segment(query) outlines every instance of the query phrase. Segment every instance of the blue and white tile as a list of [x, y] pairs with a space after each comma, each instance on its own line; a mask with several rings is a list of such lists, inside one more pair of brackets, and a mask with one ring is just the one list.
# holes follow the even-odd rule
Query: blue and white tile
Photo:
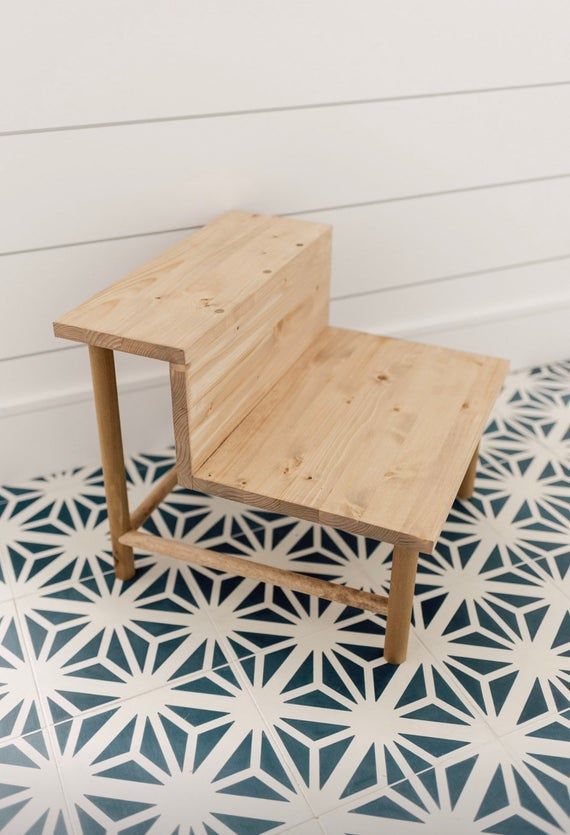
[[569, 572], [570, 566], [570, 552], [566, 552], [558, 555], [554, 554], [545, 556], [534, 561], [533, 566], [536, 572], [542, 577], [554, 583], [562, 592], [568, 598], [570, 598], [570, 576]]
[[[217, 630], [222, 644], [234, 659], [278, 649], [283, 651], [303, 642], [311, 635], [322, 630], [337, 630], [337, 624], [345, 618], [346, 607], [300, 593], [291, 592], [275, 586], [203, 569], [195, 569], [193, 573], [202, 595], [201, 606], [206, 607]], [[209, 540], [208, 546], [260, 562], [368, 590], [375, 588], [381, 594], [388, 590], [391, 556], [391, 547], [330, 529], [279, 517], [252, 534]], [[385, 619], [370, 615], [369, 620], [377, 623], [375, 657], [381, 656]]]
[[26, 650], [14, 603], [6, 602], [0, 604], [0, 742], [38, 730], [42, 724], [42, 714], [29, 656]]
[[[455, 501], [437, 545], [453, 543], [465, 549], [473, 548], [480, 543], [491, 559], [498, 554], [501, 561], [514, 566], [550, 557], [555, 560], [566, 560], [569, 550], [570, 522], [555, 517], [545, 518], [537, 509], [534, 514], [531, 508], [532, 487], [528, 500], [506, 494], [502, 485], [504, 478], [497, 467], [483, 467], [477, 478], [475, 495], [470, 501]], [[569, 481], [564, 488], [567, 492], [570, 488]], [[503, 469], [508, 465], [501, 465]]]
[[28, 590], [29, 581], [48, 566], [52, 566], [54, 558], [60, 553], [53, 538], [46, 538], [44, 533], [35, 531], [34, 517], [40, 512], [40, 506], [44, 512], [43, 495], [39, 490], [24, 486], [5, 488], [5, 493], [9, 495], [8, 501], [0, 506], [0, 600], [13, 598], [20, 586]]
[[568, 489], [570, 481], [570, 468], [555, 459], [547, 462], [532, 460], [525, 465], [506, 459], [486, 465], [480, 465], [477, 473], [475, 498], [468, 503], [480, 503], [500, 525], [502, 519], [530, 520], [544, 524], [544, 529], [535, 524], [534, 530], [538, 533], [548, 533], [552, 522], [552, 531], [564, 534], [567, 529], [570, 513], [570, 501], [568, 495]]
[[489, 555], [485, 541], [467, 543], [441, 540], [433, 556], [421, 556], [417, 578], [414, 612], [417, 635], [424, 645], [445, 666], [457, 692], [483, 712], [496, 734], [505, 734], [545, 714], [570, 707], [570, 619], [567, 600], [558, 589], [544, 580], [533, 564], [521, 563], [513, 567], [496, 546]]
[[383, 631], [379, 623], [362, 612], [347, 610], [336, 628], [317, 632], [292, 647], [245, 658], [240, 662], [257, 705], [272, 729], [285, 761], [294, 771], [315, 814], [319, 815], [350, 797], [357, 797], [389, 781], [393, 762], [405, 776], [423, 770], [460, 749], [469, 750], [472, 746], [492, 737], [491, 731], [478, 711], [473, 710], [455, 693], [452, 682], [444, 669], [433, 660], [412, 634], [407, 663], [399, 667], [385, 663], [378, 653]]
[[25, 639], [47, 721], [60, 721], [81, 712], [91, 710], [119, 699], [125, 699], [201, 670], [207, 670], [227, 662], [207, 613], [197, 602], [190, 571], [182, 572], [172, 559], [139, 568], [133, 581], [122, 583], [111, 573], [103, 573], [19, 599], [17, 605]]
[[189, 835], [222, 835], [286, 831], [311, 819], [311, 812], [289, 772], [285, 769], [266, 725], [241, 680], [238, 671], [227, 665], [211, 672], [200, 673], [173, 687], [163, 688], [57, 725], [51, 728], [65, 792], [73, 812], [76, 832], [121, 832], [178, 833]]
[[[85, 467], [32, 480], [8, 491], [18, 490], [0, 516], [0, 547], [12, 595], [17, 597], [50, 588], [65, 581], [76, 582], [99, 573], [113, 571], [109, 539], [102, 474], [99, 467]], [[131, 506], [135, 506], [160, 476], [173, 465], [172, 454], [167, 451], [153, 455], [141, 455], [129, 460], [127, 466], [127, 477]], [[155, 562], [155, 557], [136, 553], [136, 563], [143, 566]], [[189, 507], [186, 514], [193, 517], [193, 508]]]
[[570, 459], [570, 376], [567, 363], [563, 362], [544, 367], [519, 371], [509, 375], [499, 396], [483, 438], [481, 448], [484, 458], [499, 459], [509, 458], [522, 463], [531, 460], [556, 460], [567, 463]]
[[112, 564], [109, 547], [105, 502], [101, 472], [99, 468], [79, 468], [72, 471], [30, 481], [21, 486], [26, 491], [10, 501], [4, 511], [4, 525], [0, 517], [0, 545], [3, 564], [13, 597], [19, 597], [67, 581], [76, 581]]
[[[99, 467], [86, 467], [31, 480], [20, 485], [4, 488], [3, 495], [7, 499], [0, 506], [0, 600], [34, 593], [66, 581], [76, 582], [99, 573], [113, 571], [109, 539], [102, 474]], [[189, 539], [198, 538], [217, 526], [228, 533], [231, 529], [229, 504], [233, 504], [233, 518], [240, 521], [247, 518], [248, 508], [177, 487], [145, 523], [145, 530], [164, 536], [171, 536]], [[174, 463], [172, 452], [167, 450], [161, 453], [136, 456], [127, 462], [126, 474], [131, 507], [135, 507], [153, 485]], [[136, 565], [145, 566], [157, 562], [154, 556], [136, 552]]]
[[321, 826], [318, 820], [312, 817], [311, 819], [291, 828], [286, 830], [287, 835], [324, 835], [324, 831]]
[[[144, 525], [144, 529], [154, 534], [204, 544], [219, 541], [223, 542], [237, 536], [252, 537], [252, 541], [259, 541], [254, 538], [255, 531], [281, 526], [285, 521], [290, 527], [295, 521], [232, 501], [177, 486], [153, 513]], [[126, 465], [130, 506], [134, 507], [147, 495], [150, 489], [175, 463], [172, 450], [166, 450], [160, 455], [139, 455], [130, 459]]]
[[568, 763], [567, 754], [570, 732], [565, 717], [553, 718], [508, 737], [505, 744], [495, 741], [467, 753], [459, 751], [446, 762], [402, 780], [397, 768], [393, 772], [394, 781], [389, 787], [371, 793], [361, 801], [349, 803], [321, 817], [321, 823], [327, 835], [375, 835], [381, 831], [405, 835], [455, 835], [459, 832], [480, 833], [501, 833], [505, 835], [553, 835], [570, 831], [570, 804], [568, 792]]
[[66, 835], [73, 832], [70, 822], [69, 815], [51, 745], [46, 733], [42, 731], [36, 731], [0, 745], [0, 830], [8, 835]]
[[[409, 660], [398, 669], [382, 661], [385, 618], [223, 573], [148, 554], [137, 554], [137, 577], [124, 585], [113, 579], [101, 470], [84, 468], [0, 489], [0, 788], [0, 819], [6, 832], [164, 833], [189, 832], [188, 807], [200, 811], [193, 833], [288, 831], [297, 835], [327, 833], [492, 831], [509, 833], [566, 832], [567, 731], [563, 729], [568, 703], [570, 515], [570, 363], [561, 363], [511, 375], [483, 440], [474, 499], [455, 503], [435, 553], [420, 558]], [[392, 547], [177, 487], [144, 524], [149, 531], [380, 593], [388, 592]], [[136, 505], [174, 461], [172, 449], [129, 459], [127, 469], [131, 507]], [[48, 727], [73, 819], [69, 825], [60, 790], [53, 786], [54, 762], [45, 734], [36, 729]]]

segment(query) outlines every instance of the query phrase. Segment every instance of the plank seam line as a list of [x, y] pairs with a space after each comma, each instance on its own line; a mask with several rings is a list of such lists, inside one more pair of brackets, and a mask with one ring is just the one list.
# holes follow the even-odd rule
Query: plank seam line
[[[441, 197], [448, 195], [467, 193], [493, 189], [514, 187], [536, 183], [553, 181], [570, 178], [570, 172], [507, 181], [501, 181], [438, 191], [376, 199], [371, 200], [283, 212], [275, 212], [278, 216], [287, 217], [323, 213], [341, 210], [348, 210], [392, 203]], [[108, 243], [139, 238], [193, 231], [202, 228], [203, 224], [196, 224], [187, 226], [142, 232], [131, 233], [123, 235], [69, 242], [0, 252], [0, 258], [81, 246], [88, 246], [94, 244]]]
[[514, 270], [526, 267], [562, 261], [570, 259], [570, 253], [512, 263], [504, 265], [431, 278], [420, 281], [411, 282], [383, 287], [331, 297], [331, 303], [380, 294], [384, 292], [402, 290], [435, 284], [499, 272]]
[[70, 131], [76, 131], [157, 124], [173, 122], [237, 117], [340, 107], [348, 107], [395, 102], [474, 95], [524, 91], [539, 89], [561, 87], [570, 85], [570, 79], [561, 81], [541, 82], [517, 85], [509, 85], [461, 90], [408, 94], [396, 96], [389, 96], [321, 102], [227, 111], [219, 111], [159, 117], [150, 117], [135, 119], [53, 126], [36, 128], [26, 128], [0, 132], [0, 137], [6, 137]]

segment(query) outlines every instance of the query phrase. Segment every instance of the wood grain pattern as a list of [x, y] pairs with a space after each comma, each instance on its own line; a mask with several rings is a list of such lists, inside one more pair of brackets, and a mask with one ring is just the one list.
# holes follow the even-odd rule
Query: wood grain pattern
[[223, 215], [126, 277], [113, 284], [58, 319], [53, 326], [57, 336], [182, 364], [197, 360], [196, 347], [205, 336], [222, 334], [232, 328], [246, 308], [270, 296], [277, 288], [280, 271], [293, 260], [307, 254], [313, 243], [331, 234], [329, 227], [320, 224], [235, 211]]
[[282, 379], [236, 428], [201, 467], [194, 468], [191, 487], [386, 541], [432, 551], [482, 432], [486, 420], [507, 369], [506, 361], [414, 343], [328, 327]]
[[[534, 308], [549, 300], [570, 301], [570, 259], [437, 283], [433, 279], [545, 258], [570, 251], [566, 218], [570, 215], [570, 178], [537, 182], [314, 213], [300, 218], [330, 224], [334, 226], [334, 259], [331, 283], [331, 324], [393, 335], [403, 327], [412, 329], [464, 316], [493, 314], [523, 305]], [[0, 257], [3, 326], [0, 332], [0, 359], [64, 347], [64, 343], [53, 338], [45, 324], [47, 318], [53, 319], [180, 241], [186, 233], [176, 232]], [[334, 299], [383, 289], [382, 295]], [[513, 357], [516, 349], [506, 333], [504, 341]], [[26, 307], [26, 328], [21, 328], [21, 307]], [[483, 339], [478, 350], [492, 352]], [[542, 336], [537, 333], [531, 343], [536, 346]], [[413, 247], [405, 246], [404, 241], [413, 241]], [[358, 253], [358, 270], [353, 268]], [[558, 355], [552, 351], [546, 360]], [[423, 286], [397, 287], [410, 284]]]
[[138, 529], [144, 522], [174, 488], [178, 482], [177, 469], [174, 467], [160, 479], [156, 483], [150, 492], [130, 514], [130, 523], [131, 529]]
[[134, 563], [132, 549], [119, 540], [121, 534], [129, 530], [131, 526], [126, 486], [124, 460], [114, 361], [112, 352], [102, 348], [90, 346], [90, 359], [97, 420], [109, 524], [116, 576], [122, 580], [130, 580], [134, 575]]
[[401, 545], [431, 551], [463, 479], [506, 370], [505, 361], [409, 342], [327, 327], [330, 266], [330, 228], [319, 224], [233, 211], [60, 319], [55, 332], [73, 334], [90, 343], [117, 344], [170, 362], [178, 477], [180, 484]]
[[411, 620], [416, 573], [418, 558], [418, 551], [406, 549], [396, 546], [393, 553], [388, 608], [388, 616], [384, 648], [384, 658], [388, 663], [401, 664], [406, 658]]
[[195, 468], [207, 458], [306, 349], [328, 322], [330, 267], [330, 228], [324, 225], [239, 212], [226, 214], [149, 264], [84, 303], [54, 323], [56, 335], [170, 361], [175, 433], [181, 480], [189, 474], [191, 458]]
[[472, 457], [458, 491], [457, 496], [462, 499], [467, 499], [472, 496], [474, 489], [478, 461], [479, 445], [478, 445]]
[[191, 480], [192, 468], [192, 459], [190, 441], [190, 426], [189, 422], [190, 402], [190, 385], [186, 367], [171, 363], [170, 370], [171, 396], [173, 425], [176, 453], [176, 460], [177, 476], [181, 483], [187, 483]]
[[[225, 216], [143, 268], [55, 322], [55, 334], [88, 342], [90, 349], [111, 532], [118, 576], [127, 580], [133, 573], [132, 547], [139, 547], [388, 615], [385, 656], [390, 663], [401, 663], [406, 656], [418, 552], [433, 548], [455, 497], [472, 491], [479, 438], [508, 366], [503, 360], [327, 326], [330, 289], [330, 229], [322, 225], [235, 212]], [[183, 485], [374, 538], [395, 542], [390, 599], [263, 564], [197, 548], [135, 530], [177, 482]], [[177, 463], [129, 518], [113, 356], [109, 346], [169, 361]]]
[[[253, 257], [244, 251], [243, 262], [234, 264], [232, 279], [239, 288], [249, 274], [254, 276], [254, 291], [243, 295], [243, 302], [235, 307], [233, 315], [194, 340], [187, 377], [190, 394], [190, 439], [193, 470], [197, 469], [296, 361], [328, 323], [330, 268], [330, 229], [319, 225], [287, 223], [272, 223], [266, 233], [258, 238], [257, 246], [262, 251]], [[214, 297], [212, 304], [221, 303]]]

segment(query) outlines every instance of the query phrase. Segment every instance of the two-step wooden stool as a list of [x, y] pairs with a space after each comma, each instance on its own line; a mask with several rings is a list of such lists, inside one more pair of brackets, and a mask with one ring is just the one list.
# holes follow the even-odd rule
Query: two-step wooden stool
[[[134, 575], [134, 547], [313, 594], [388, 616], [384, 652], [387, 661], [400, 664], [406, 657], [418, 552], [432, 552], [455, 497], [469, 497], [473, 491], [479, 439], [508, 367], [503, 360], [337, 328], [328, 325], [331, 245], [331, 229], [321, 224], [231, 211], [59, 319], [54, 325], [55, 335], [89, 344], [111, 538], [117, 576], [125, 581]], [[390, 594], [385, 597], [141, 532], [138, 527], [177, 484], [394, 544]], [[134, 353], [169, 363], [177, 463], [139, 507], [129, 514], [113, 351]]]

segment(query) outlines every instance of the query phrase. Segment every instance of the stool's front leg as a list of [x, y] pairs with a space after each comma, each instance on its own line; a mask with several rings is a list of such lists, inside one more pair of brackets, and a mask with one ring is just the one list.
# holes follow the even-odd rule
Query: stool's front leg
[[89, 346], [89, 350], [105, 489], [113, 555], [115, 563], [115, 572], [118, 579], [125, 580], [131, 579], [134, 574], [133, 549], [119, 542], [119, 537], [131, 528], [126, 485], [124, 460], [113, 351], [108, 349], [93, 346]]
[[395, 664], [401, 664], [406, 658], [412, 610], [417, 564], [419, 555], [417, 550], [399, 546], [395, 546], [393, 551], [391, 579], [388, 603], [388, 614], [384, 648], [384, 657], [387, 662]]

